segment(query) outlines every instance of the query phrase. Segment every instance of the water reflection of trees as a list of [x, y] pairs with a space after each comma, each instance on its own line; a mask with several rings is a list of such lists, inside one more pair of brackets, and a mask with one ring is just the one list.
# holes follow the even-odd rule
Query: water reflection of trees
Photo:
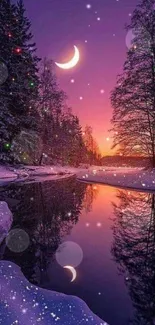
[[134, 318], [131, 322], [131, 324], [144, 325], [151, 325], [155, 324], [155, 194], [131, 192], [119, 189], [117, 197], [119, 199], [118, 204], [113, 204], [115, 217], [113, 229], [114, 235], [114, 241], [112, 251], [116, 261], [119, 263], [119, 268], [121, 272], [125, 272], [126, 284], [129, 290], [129, 292], [135, 308], [135, 314]]
[[92, 209], [92, 205], [95, 199], [96, 199], [99, 192], [98, 186], [93, 184], [88, 184], [85, 190], [85, 192], [83, 202], [83, 207], [87, 213], [91, 211]]
[[[46, 270], [49, 262], [54, 258], [54, 254], [59, 245], [64, 237], [68, 235], [74, 224], [78, 222], [79, 215], [83, 207], [83, 201], [88, 185], [83, 183], [77, 182], [75, 178], [69, 178], [60, 181], [56, 181], [21, 185], [10, 185], [6, 188], [1, 189], [0, 196], [0, 200], [5, 200], [8, 204], [14, 216], [13, 228], [18, 227], [24, 229], [29, 235], [31, 242], [31, 244], [25, 252], [19, 254], [13, 253], [6, 248], [4, 252], [3, 258], [11, 260], [20, 265], [24, 273], [30, 281], [40, 283], [40, 270]], [[89, 199], [87, 205], [89, 210], [92, 203], [93, 196], [88, 195]]]

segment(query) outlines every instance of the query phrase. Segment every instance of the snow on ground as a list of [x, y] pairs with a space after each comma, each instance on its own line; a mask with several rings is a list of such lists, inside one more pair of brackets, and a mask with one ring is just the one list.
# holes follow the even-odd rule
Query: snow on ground
[[95, 315], [82, 300], [74, 296], [70, 296], [52, 291], [43, 289], [31, 284], [24, 276], [17, 265], [8, 261], [0, 261], [0, 287], [1, 291], [0, 300], [0, 324], [11, 325], [38, 325], [36, 324], [45, 325], [89, 325], [109, 325]]
[[[6, 183], [12, 182], [27, 181], [25, 182], [34, 181], [39, 181], [39, 177], [41, 177], [41, 182], [47, 179], [48, 176], [48, 180], [53, 180], [60, 179], [66, 177], [75, 175], [79, 173], [80, 172], [84, 172], [88, 169], [84, 168], [77, 168], [65, 166], [19, 166], [21, 167], [2, 166], [0, 164], [0, 185], [2, 185]], [[90, 169], [91, 170], [92, 166]]]
[[34, 180], [32, 181], [37, 181], [39, 177], [45, 178], [50, 176], [51, 181], [53, 178], [54, 180], [65, 177], [75, 174], [75, 169], [70, 169], [65, 167], [53, 166], [24, 166], [19, 168], [6, 166], [0, 166], [0, 185], [11, 182], [24, 181], [29, 181]]
[[155, 170], [145, 170], [141, 168], [119, 167], [93, 166], [91, 166], [88, 168], [83, 167], [77, 168], [65, 166], [64, 167], [58, 166], [26, 166], [18, 168], [0, 166], [0, 185], [10, 182], [15, 181], [15, 182], [19, 181], [34, 182], [34, 181], [55, 180], [63, 178], [70, 176], [77, 175], [77, 179], [82, 181], [100, 183], [115, 186], [124, 187], [142, 190], [155, 190]]
[[6, 179], [12, 180], [22, 178], [26, 178], [34, 176], [43, 176], [54, 175], [71, 174], [77, 174], [81, 172], [92, 171], [92, 173], [94, 169], [100, 171], [107, 170], [107, 171], [111, 170], [112, 171], [116, 169], [117, 168], [111, 167], [104, 167], [106, 168], [99, 166], [91, 166], [87, 168], [82, 167], [78, 168], [67, 166], [23, 166], [16, 168], [17, 167], [5, 166], [1, 166], [0, 164], [0, 180], [8, 180]]
[[13, 221], [13, 217], [11, 212], [6, 202], [1, 201], [0, 204], [0, 244], [2, 243], [4, 239], [7, 235], [11, 227]]
[[101, 170], [97, 169], [89, 170], [85, 173], [81, 173], [78, 175], [78, 179], [83, 181], [90, 182], [100, 183], [114, 186], [131, 188], [135, 189], [144, 190], [155, 190], [155, 170], [145, 170], [141, 168], [103, 168], [103, 166]]
[[14, 171], [9, 170], [8, 168], [4, 166], [0, 166], [0, 180], [10, 178], [8, 179], [13, 180], [17, 177]]

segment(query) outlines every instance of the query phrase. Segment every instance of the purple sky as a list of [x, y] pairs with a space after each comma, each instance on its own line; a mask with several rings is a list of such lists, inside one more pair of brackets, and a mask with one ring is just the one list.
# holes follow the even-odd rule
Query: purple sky
[[[111, 141], [106, 141], [109, 136], [108, 130], [110, 127], [110, 121], [112, 114], [112, 110], [109, 98], [110, 92], [115, 85], [117, 73], [121, 73], [127, 49], [126, 44], [126, 32], [124, 28], [125, 23], [129, 23], [130, 19], [130, 15], [139, 1], [137, 0], [32, 0], [24, 0], [28, 16], [32, 22], [32, 29], [38, 50], [38, 54], [42, 57], [46, 56], [58, 62], [62, 62], [69, 61], [74, 54], [74, 49], [73, 44], [77, 46], [80, 52], [80, 60], [77, 66], [70, 70], [62, 70], [56, 66], [56, 72], [58, 79], [60, 85], [69, 97], [69, 104], [72, 108], [74, 113], [77, 114], [83, 127], [87, 124], [92, 126], [94, 135], [98, 142], [102, 153], [110, 154]], [[87, 4], [91, 5], [90, 9], [86, 8]], [[74, 79], [74, 83], [71, 83], [71, 79]], [[99, 92], [104, 89], [104, 93]], [[82, 101], [79, 97], [83, 97]]]

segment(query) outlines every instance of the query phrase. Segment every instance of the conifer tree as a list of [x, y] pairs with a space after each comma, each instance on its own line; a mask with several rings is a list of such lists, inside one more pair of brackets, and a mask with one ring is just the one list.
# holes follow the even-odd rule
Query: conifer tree
[[37, 74], [38, 71], [37, 64], [39, 60], [35, 54], [35, 45], [32, 41], [32, 35], [30, 31], [31, 24], [25, 15], [25, 9], [22, 0], [18, 1], [17, 5], [12, 4], [10, 0], [2, 0], [0, 4], [0, 59], [1, 63], [0, 70], [0, 74], [7, 69], [8, 76], [4, 82], [0, 86], [0, 106], [1, 125], [3, 122], [3, 129], [1, 129], [1, 145], [0, 150], [2, 161], [6, 150], [8, 152], [7, 157], [11, 157], [11, 147], [14, 137], [24, 129], [30, 130], [35, 129], [36, 125], [35, 119], [36, 117], [36, 112], [34, 103], [37, 97], [39, 80]]

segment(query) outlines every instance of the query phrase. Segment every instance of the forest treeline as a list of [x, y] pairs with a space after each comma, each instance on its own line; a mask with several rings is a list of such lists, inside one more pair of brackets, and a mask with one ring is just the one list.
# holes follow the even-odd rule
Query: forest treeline
[[77, 166], [81, 163], [88, 164], [96, 164], [100, 162], [101, 155], [96, 141], [93, 136], [91, 127], [87, 126], [83, 130], [80, 124], [78, 117], [73, 114], [72, 109], [68, 107], [66, 94], [59, 87], [55, 73], [53, 61], [46, 58], [41, 60], [37, 55], [36, 45], [33, 41], [33, 36], [31, 32], [31, 24], [29, 20], [26, 16], [23, 1], [21, 0], [15, 4], [9, 0], [2, 0], [0, 3], [0, 162], [5, 163], [44, 164], [56, 164]]

